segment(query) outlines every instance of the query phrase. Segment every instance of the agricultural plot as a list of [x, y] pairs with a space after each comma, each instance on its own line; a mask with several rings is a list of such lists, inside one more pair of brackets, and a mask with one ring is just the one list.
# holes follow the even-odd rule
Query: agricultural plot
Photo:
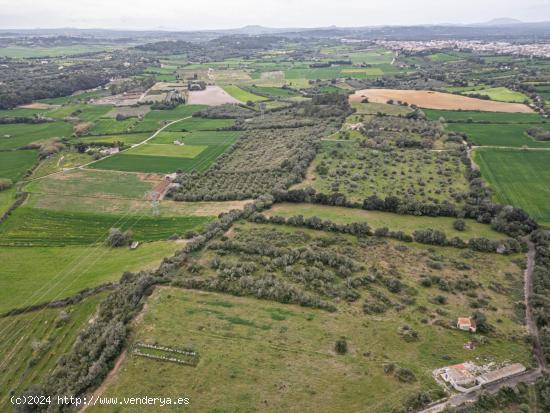
[[200, 231], [212, 217], [194, 217], [190, 216], [172, 217], [150, 217], [150, 205], [140, 210], [127, 211], [124, 215], [91, 213], [69, 213], [58, 211], [31, 208], [25, 206], [15, 210], [8, 220], [4, 222], [0, 228], [0, 245], [7, 246], [52, 246], [75, 245], [88, 245], [103, 242], [106, 238], [110, 228], [119, 228], [123, 230], [131, 230], [136, 241], [154, 241], [165, 240], [174, 235], [182, 235], [189, 231]]
[[34, 180], [25, 186], [25, 191], [32, 193], [53, 195], [74, 196], [90, 196], [102, 198], [119, 198], [144, 199], [147, 192], [151, 191], [155, 185], [160, 181], [160, 177], [150, 177], [143, 175], [106, 171], [86, 170], [79, 170], [66, 171], [65, 173], [54, 175], [42, 179]]
[[[179, 137], [174, 139], [174, 132], [161, 133], [158, 137], [145, 144], [92, 164], [90, 168], [138, 172], [172, 173], [180, 170], [188, 172], [194, 171], [206, 171], [210, 165], [238, 139], [239, 134], [234, 132], [199, 132], [179, 133]], [[189, 123], [182, 122], [182, 130], [187, 131], [189, 127], [194, 128], [199, 128], [203, 125], [223, 124], [234, 123], [231, 119], [216, 123], [216, 119], [191, 118]], [[182, 145], [177, 145], [173, 143], [175, 139], [181, 141]], [[173, 124], [174, 128], [180, 124]]]
[[53, 123], [30, 124], [8, 124], [0, 125], [0, 150], [13, 149], [23, 147], [33, 142], [56, 137], [70, 137], [72, 133], [73, 129], [72, 125], [64, 122], [51, 122]]
[[0, 342], [0, 353], [2, 357], [2, 363], [0, 371], [0, 411], [9, 411], [13, 409], [13, 405], [10, 401], [10, 396], [14, 394], [21, 394], [31, 385], [35, 385], [45, 381], [61, 355], [70, 350], [78, 336], [79, 331], [93, 315], [97, 306], [106, 295], [104, 292], [85, 299], [79, 303], [61, 308], [53, 308], [4, 318], [0, 318], [0, 330], [4, 339]]
[[18, 107], [12, 109], [0, 110], [0, 118], [11, 117], [31, 117], [35, 115], [44, 114], [47, 112], [47, 109], [34, 108], [28, 108]]
[[422, 90], [373, 89], [357, 90], [350, 98], [350, 102], [360, 102], [366, 97], [371, 101], [377, 103], [386, 103], [391, 100], [405, 102], [409, 104], [414, 104], [422, 108], [434, 109], [483, 111], [498, 112], [506, 112], [533, 113], [532, 109], [526, 105], [517, 103], [510, 103], [479, 99], [446, 93]]
[[474, 220], [469, 219], [465, 220], [466, 228], [462, 231], [456, 230], [453, 226], [455, 219], [447, 217], [430, 217], [403, 215], [378, 211], [370, 211], [340, 207], [309, 204], [296, 204], [284, 203], [276, 204], [264, 214], [270, 216], [281, 216], [286, 218], [301, 215], [305, 218], [309, 218], [315, 216], [323, 220], [328, 220], [340, 224], [346, 224], [359, 222], [369, 224], [373, 230], [386, 227], [391, 231], [401, 231], [410, 235], [417, 229], [434, 229], [444, 232], [448, 238], [458, 237], [466, 241], [472, 238], [483, 237], [489, 239], [503, 239], [504, 235], [495, 231], [488, 225], [481, 224]]
[[272, 97], [281, 98], [285, 98], [299, 95], [299, 93], [291, 89], [287, 88], [283, 88], [263, 86], [253, 86], [249, 88], [253, 92], [258, 93], [264, 95], [268, 95]]
[[540, 223], [546, 225], [550, 225], [550, 189], [548, 185], [550, 181], [550, 170], [548, 166], [550, 162], [550, 151], [530, 151], [498, 149], [479, 149], [474, 152], [475, 161], [479, 166], [483, 177], [494, 191], [494, 197], [500, 204], [511, 205], [524, 209]]
[[233, 85], [227, 85], [222, 88], [229, 94], [239, 101], [243, 103], [252, 102], [257, 102], [267, 100], [267, 98], [249, 92], [237, 86]]
[[377, 50], [371, 50], [348, 53], [344, 54], [349, 57], [353, 64], [367, 64], [371, 65], [390, 64], [395, 56], [394, 52], [388, 50], [381, 49]]
[[1, 216], [10, 208], [13, 203], [15, 199], [16, 187], [11, 187], [13, 188], [6, 189], [2, 191], [0, 191], [0, 216]]
[[453, 151], [437, 152], [412, 149], [397, 149], [389, 151], [382, 151], [362, 148], [357, 141], [343, 142], [324, 141], [322, 152], [316, 156], [309, 173], [313, 176], [310, 185], [320, 193], [341, 192], [354, 201], [361, 201], [372, 194], [382, 198], [393, 195], [402, 198], [409, 198], [424, 202], [441, 202], [445, 200], [454, 203], [461, 202], [461, 196], [469, 189], [464, 175], [465, 169], [459, 154]]
[[[391, 116], [403, 116], [413, 111], [409, 107], [405, 106], [395, 105], [390, 105], [382, 103], [365, 103], [355, 102], [350, 105], [355, 109], [357, 114], [375, 115], [379, 113], [385, 114]], [[429, 119], [432, 120], [439, 120], [437, 119]]]
[[8, 179], [13, 182], [17, 182], [24, 176], [27, 171], [31, 169], [38, 159], [38, 152], [35, 150], [18, 150], [16, 151], [8, 151], [0, 152], [0, 178]]
[[467, 140], [477, 146], [489, 146], [520, 147], [524, 146], [532, 148], [550, 148], [550, 141], [538, 141], [527, 134], [528, 129], [536, 127], [550, 130], [550, 124], [487, 124], [465, 123], [449, 123], [447, 129], [450, 131], [464, 133], [468, 137]]
[[65, 151], [49, 157], [41, 162], [37, 168], [33, 172], [32, 178], [37, 178], [61, 171], [65, 168], [70, 168], [83, 165], [94, 160], [91, 156], [85, 153], [71, 152]]
[[127, 248], [113, 249], [103, 246], [69, 246], [57, 247], [53, 246], [25, 247], [2, 247], [0, 254], [3, 264], [0, 270], [0, 314], [16, 308], [62, 299], [73, 295], [87, 288], [92, 288], [108, 282], [118, 282], [124, 271], [137, 271], [156, 268], [164, 257], [171, 255], [182, 247], [173, 241], [157, 241], [140, 245], [135, 251]]
[[148, 133], [133, 133], [129, 134], [102, 135], [98, 136], [84, 136], [77, 139], [78, 142], [87, 143], [115, 143], [119, 142], [125, 145], [131, 145], [139, 143], [143, 141], [148, 138], [152, 134]]
[[167, 127], [164, 131], [179, 131], [183, 132], [192, 131], [214, 131], [222, 129], [230, 128], [234, 125], [235, 121], [234, 119], [215, 119], [195, 117], [192, 117], [176, 123]]
[[153, 110], [147, 113], [139, 123], [132, 128], [132, 133], [141, 132], [156, 131], [165, 124], [169, 122], [187, 117], [200, 110], [206, 107], [203, 105], [190, 104], [188, 105], [180, 105], [173, 109], [163, 110]]
[[[291, 227], [242, 223], [236, 225], [228, 240], [213, 240], [207, 249], [193, 256], [187, 267], [201, 268], [199, 274], [181, 271], [180, 285], [217, 285], [239, 295], [256, 294], [256, 289], [247, 290], [245, 285], [276, 285], [270, 291], [293, 288], [289, 300], [308, 294], [319, 294], [327, 300], [347, 294], [348, 300], [336, 305], [334, 312], [269, 301], [270, 293], [259, 292], [265, 300], [214, 293], [162, 288], [153, 293], [143, 320], [136, 326], [135, 343], [160, 343], [169, 347], [190, 347], [200, 353], [200, 362], [188, 373], [189, 367], [128, 355], [115, 381], [107, 388], [105, 396], [121, 396], [131, 390], [146, 394], [159, 385], [172, 397], [185, 388], [196, 409], [203, 411], [238, 411], [251, 408], [269, 412], [292, 411], [316, 411], [325, 412], [359, 410], [388, 411], [402, 406], [417, 392], [426, 391], [435, 399], [440, 397], [440, 389], [431, 376], [434, 368], [476, 357], [484, 361], [514, 360], [530, 365], [530, 347], [523, 341], [523, 328], [513, 310], [522, 274], [513, 257], [467, 252], [459, 249], [421, 246], [413, 243], [404, 244], [394, 241], [371, 242], [353, 237]], [[463, 347], [470, 334], [449, 328], [458, 314], [470, 314], [470, 303], [479, 301], [496, 309], [487, 313], [488, 321], [496, 329], [474, 354]], [[343, 266], [315, 263], [306, 258], [306, 251], [347, 262]], [[343, 279], [366, 273], [372, 277], [369, 285], [347, 288]], [[283, 260], [276, 252], [300, 250], [305, 252], [294, 260]], [[346, 338], [347, 353], [339, 356], [334, 350], [336, 340]], [[221, 281], [232, 274], [241, 278], [238, 285]], [[446, 296], [446, 304], [435, 304], [434, 296]], [[139, 380], [139, 372], [148, 371], [148, 380]], [[499, 294], [489, 286], [496, 284], [503, 286]], [[402, 332], [413, 330], [411, 338]], [[96, 407], [92, 412], [108, 411]], [[465, 289], [459, 290], [454, 285], [463, 285]], [[425, 279], [435, 280], [429, 286]]]
[[464, 123], [468, 122], [483, 123], [512, 123], [516, 124], [523, 123], [540, 123], [543, 119], [538, 113], [517, 113], [495, 112], [473, 111], [455, 111], [447, 110], [423, 109], [423, 111], [429, 120], [438, 120], [442, 118], [449, 122], [455, 122]]
[[473, 91], [463, 91], [462, 94], [479, 94], [488, 96], [492, 100], [506, 102], [510, 102], [523, 103], [530, 100], [529, 97], [522, 93], [511, 90], [505, 87], [494, 87], [492, 88], [485, 88], [477, 89]]
[[94, 122], [94, 126], [90, 131], [91, 134], [104, 135], [120, 134], [124, 133], [131, 132], [138, 123], [139, 122], [137, 118], [130, 118], [125, 120], [107, 119], [100, 119]]
[[241, 102], [231, 95], [219, 86], [207, 86], [205, 90], [197, 91], [190, 91], [188, 99], [189, 104], [197, 105], [201, 105], [216, 106], [226, 104], [236, 104]]
[[63, 119], [67, 117], [73, 117], [78, 118], [83, 121], [96, 121], [111, 111], [112, 106], [108, 105], [98, 105], [76, 104], [67, 104], [48, 112], [46, 116], [56, 119]]

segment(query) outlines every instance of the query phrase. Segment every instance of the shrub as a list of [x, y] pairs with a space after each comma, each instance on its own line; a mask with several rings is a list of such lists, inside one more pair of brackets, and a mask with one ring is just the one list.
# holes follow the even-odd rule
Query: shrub
[[405, 368], [398, 368], [395, 373], [395, 377], [400, 381], [406, 383], [411, 383], [415, 381], [416, 381], [416, 377], [414, 373], [409, 369]]
[[348, 351], [348, 346], [345, 337], [342, 337], [336, 341], [335, 345], [335, 349], [336, 353], [342, 355], [347, 353]]
[[466, 229], [466, 225], [464, 220], [462, 219], [458, 219], [453, 222], [453, 228], [458, 231], [463, 231]]
[[131, 230], [123, 231], [117, 228], [112, 228], [109, 230], [109, 234], [105, 242], [110, 247], [117, 247], [128, 246], [132, 241], [132, 234]]
[[0, 191], [2, 191], [10, 188], [13, 184], [13, 183], [10, 179], [0, 178]]

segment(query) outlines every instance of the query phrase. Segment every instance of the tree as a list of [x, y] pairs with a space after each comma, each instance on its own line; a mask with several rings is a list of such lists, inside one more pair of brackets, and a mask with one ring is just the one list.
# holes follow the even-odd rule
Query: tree
[[109, 230], [109, 234], [106, 240], [106, 244], [111, 247], [120, 247], [129, 245], [132, 241], [132, 234], [131, 230], [123, 231], [117, 228], [112, 228]]
[[10, 188], [13, 184], [13, 182], [9, 179], [0, 178], [0, 191], [2, 191]]

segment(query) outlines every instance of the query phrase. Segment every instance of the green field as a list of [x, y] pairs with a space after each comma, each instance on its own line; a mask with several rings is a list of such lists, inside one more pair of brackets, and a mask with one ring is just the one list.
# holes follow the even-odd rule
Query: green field
[[147, 192], [152, 190], [154, 185], [153, 181], [147, 181], [136, 174], [123, 173], [107, 171], [85, 170], [74, 170], [40, 179], [30, 182], [24, 190], [33, 193], [40, 193], [52, 195], [60, 194], [66, 196], [90, 196], [110, 198], [126, 198], [143, 200]]
[[550, 148], [550, 141], [538, 141], [528, 135], [525, 130], [534, 127], [541, 127], [550, 130], [550, 124], [487, 124], [465, 123], [449, 123], [447, 129], [450, 131], [465, 133], [468, 137], [468, 142], [472, 142], [474, 145], [483, 146], [499, 146], [518, 147], [526, 146], [532, 148]]
[[491, 100], [507, 102], [513, 102], [522, 103], [530, 98], [522, 93], [511, 90], [505, 87], [494, 87], [492, 88], [488, 88], [476, 89], [472, 91], [463, 91], [462, 93], [466, 95], [471, 94], [479, 94], [488, 96]]
[[357, 114], [361, 114], [376, 115], [377, 113], [381, 113], [392, 116], [407, 115], [405, 114], [409, 113], [413, 111], [409, 107], [397, 105], [391, 105], [380, 103], [374, 103], [352, 103], [351, 106], [355, 109]]
[[235, 121], [234, 119], [214, 119], [193, 117], [173, 124], [166, 128], [164, 131], [184, 131], [215, 131], [219, 129], [228, 128], [234, 125]]
[[0, 257], [3, 264], [0, 270], [0, 314], [12, 309], [68, 297], [86, 288], [92, 288], [107, 282], [117, 282], [124, 271], [136, 271], [156, 268], [164, 257], [171, 255], [182, 247], [173, 241], [157, 241], [159, 242], [144, 243], [134, 250], [127, 248], [112, 249], [102, 246], [67, 246], [59, 247], [45, 246], [29, 248], [25, 247], [3, 247], [0, 251]]
[[254, 86], [249, 88], [254, 92], [271, 96], [283, 98], [287, 97], [296, 96], [300, 94], [294, 90], [288, 89], [275, 87], [261, 86]]
[[157, 130], [165, 123], [190, 116], [194, 113], [207, 107], [203, 105], [180, 105], [175, 108], [167, 110], [152, 110], [145, 115], [143, 119], [132, 128], [132, 133], [141, 132], [148, 132]]
[[70, 137], [73, 129], [72, 125], [64, 122], [55, 122], [51, 123], [31, 124], [10, 124], [0, 125], [0, 150], [10, 149], [14, 149], [25, 146], [33, 142], [55, 137]]
[[[69, 351], [78, 336], [79, 332], [93, 315], [98, 304], [106, 297], [106, 293], [101, 293], [85, 299], [79, 303], [61, 308], [46, 309], [10, 317], [0, 318], [0, 329], [3, 338], [0, 344], [0, 360], [1, 365], [0, 384], [0, 411], [7, 412], [13, 410], [13, 405], [10, 401], [10, 394], [20, 395], [31, 385], [36, 385], [46, 380], [61, 355]], [[66, 322], [59, 322], [61, 312], [67, 313], [69, 317]]]
[[13, 187], [0, 192], [0, 216], [1, 216], [10, 208], [13, 203], [15, 199], [16, 188], [14, 187]]
[[550, 188], [548, 184], [550, 180], [550, 151], [529, 151], [498, 149], [479, 149], [474, 152], [474, 159], [479, 166], [483, 177], [494, 191], [495, 198], [499, 203], [512, 205], [523, 209], [539, 222], [546, 225], [550, 225]]
[[373, 65], [386, 64], [390, 64], [394, 56], [394, 52], [388, 50], [380, 49], [379, 50], [361, 51], [357, 52], [349, 53], [349, 57], [353, 64], [360, 64], [364, 63]]
[[488, 123], [540, 123], [543, 119], [538, 113], [515, 113], [493, 112], [471, 111], [457, 111], [428, 109], [422, 109], [429, 120], [438, 120], [442, 117], [448, 121], [459, 122], [467, 122], [471, 119], [473, 122]]
[[[104, 396], [122, 396], [130, 391], [145, 395], [158, 388], [171, 397], [182, 396], [182, 388], [196, 411], [213, 412], [259, 411], [266, 412], [288, 412], [387, 411], [404, 403], [407, 398], [420, 390], [433, 392], [434, 398], [439, 388], [430, 374], [434, 368], [467, 360], [473, 355], [462, 347], [468, 336], [462, 332], [419, 322], [420, 314], [408, 309], [399, 314], [365, 316], [356, 304], [341, 306], [337, 314], [248, 298], [170, 288], [157, 290], [150, 298], [147, 312], [136, 330], [134, 342], [143, 342], [172, 347], [192, 347], [201, 357], [196, 368], [148, 359], [129, 353], [116, 379], [110, 384]], [[502, 360], [508, 358], [524, 361], [528, 360], [528, 348], [520, 341], [491, 339], [488, 344], [476, 350], [476, 357]], [[417, 378], [413, 383], [402, 383], [391, 375], [384, 373], [384, 366], [391, 363], [412, 370]], [[403, 322], [413, 326], [420, 336], [418, 341], [406, 342], [396, 333]], [[339, 337], [346, 337], [350, 349], [347, 355], [336, 355], [333, 344]], [[92, 407], [91, 412], [111, 412], [107, 407]], [[147, 371], [147, 381], [140, 378]]]
[[141, 210], [132, 210], [123, 215], [91, 213], [68, 213], [43, 209], [39, 209], [23, 206], [15, 210], [7, 221], [0, 226], [0, 245], [9, 246], [45, 246], [86, 245], [104, 242], [110, 228], [131, 229], [136, 241], [152, 241], [165, 240], [175, 234], [181, 235], [191, 230], [200, 231], [213, 217], [197, 217], [189, 216], [167, 217], [150, 217], [150, 207], [145, 207]]
[[224, 90], [233, 97], [241, 102], [245, 103], [249, 101], [256, 102], [266, 100], [266, 98], [262, 96], [256, 95], [245, 90], [237, 86], [233, 85], [228, 85], [223, 87]]
[[132, 133], [130, 134], [122, 134], [94, 136], [85, 136], [77, 138], [78, 142], [87, 143], [108, 143], [121, 142], [126, 145], [130, 145], [139, 143], [148, 138], [152, 133]]
[[34, 171], [32, 177], [33, 178], [43, 177], [49, 174], [61, 171], [65, 168], [70, 168], [82, 165], [92, 161], [93, 159], [91, 156], [85, 153], [64, 151], [44, 159]]
[[25, 174], [38, 160], [38, 152], [35, 150], [18, 150], [14, 151], [10, 151], [0, 152], [0, 178], [5, 178], [9, 179], [13, 182], [19, 181]]
[[327, 219], [340, 224], [345, 224], [357, 222], [367, 222], [373, 230], [379, 228], [386, 227], [393, 231], [402, 231], [411, 235], [416, 229], [436, 229], [444, 232], [450, 238], [455, 236], [465, 240], [478, 237], [484, 237], [490, 239], [503, 239], [504, 235], [495, 231], [488, 225], [481, 224], [474, 220], [466, 220], [466, 230], [458, 231], [453, 228], [454, 218], [444, 217], [430, 217], [403, 215], [378, 211], [369, 211], [357, 209], [309, 204], [296, 204], [285, 203], [274, 205], [270, 210], [266, 211], [266, 215], [273, 215], [287, 217], [301, 215], [305, 218], [316, 216], [324, 220]]
[[68, 117], [76, 117], [83, 121], [95, 121], [104, 116], [112, 110], [112, 106], [108, 105], [98, 105], [76, 104], [67, 104], [51, 111], [47, 112], [46, 116], [58, 119], [62, 119]]
[[[189, 172], [194, 170], [199, 171], [204, 171], [225, 151], [238, 139], [239, 132], [213, 132], [201, 131], [189, 133], [181, 133], [177, 135], [173, 132], [163, 132], [150, 141], [156, 144], [147, 144], [99, 161], [89, 166], [96, 169], [107, 169], [125, 171], [171, 173], [181, 170]], [[185, 144], [182, 146], [171, 144], [176, 138]], [[165, 156], [158, 156], [157, 151], [161, 151]]]
[[12, 109], [0, 110], [0, 118], [9, 117], [31, 117], [36, 114], [44, 114], [48, 109], [37, 109], [23, 108], [17, 107]]
[[143, 155], [158, 156], [171, 157], [194, 158], [201, 154], [208, 146], [202, 145], [186, 145], [164, 144], [154, 144], [148, 143], [131, 149], [124, 154], [133, 155]]

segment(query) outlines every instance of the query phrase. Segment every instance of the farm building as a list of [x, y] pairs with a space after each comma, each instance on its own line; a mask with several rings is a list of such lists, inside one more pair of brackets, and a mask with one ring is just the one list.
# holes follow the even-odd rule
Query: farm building
[[484, 384], [496, 381], [506, 377], [520, 373], [526, 370], [525, 366], [519, 363], [513, 363], [492, 371], [487, 372], [477, 377], [477, 383]]
[[476, 378], [471, 371], [474, 366], [470, 363], [466, 362], [461, 364], [450, 366], [445, 368], [441, 376], [444, 380], [454, 386], [461, 386], [473, 384], [476, 382]]
[[459, 317], [457, 321], [457, 328], [464, 331], [467, 331], [475, 333], [476, 331], [476, 326], [475, 321], [470, 318], [466, 317]]

